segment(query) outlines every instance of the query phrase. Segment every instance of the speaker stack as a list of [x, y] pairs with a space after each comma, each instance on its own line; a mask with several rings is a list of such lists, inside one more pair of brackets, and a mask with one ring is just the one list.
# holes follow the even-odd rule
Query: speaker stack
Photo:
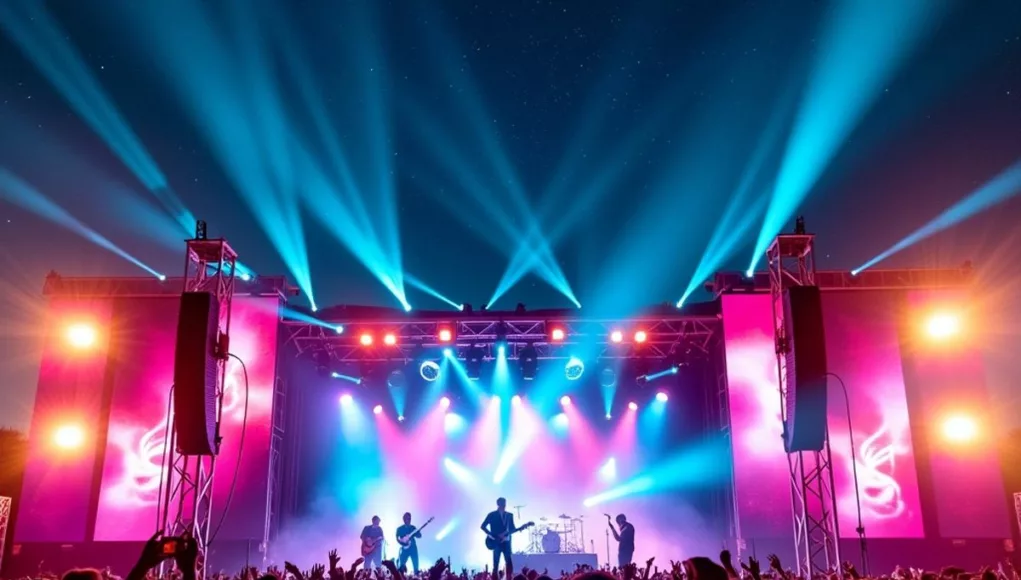
[[793, 286], [786, 289], [783, 298], [784, 320], [784, 335], [786, 339], [786, 403], [787, 415], [784, 427], [784, 441], [787, 452], [821, 451], [825, 445], [827, 414], [827, 362], [820, 290], [817, 286]]
[[217, 351], [219, 336], [219, 302], [211, 292], [186, 292], [181, 296], [175, 357], [173, 406], [177, 446], [177, 453], [188, 456], [211, 456], [218, 454], [217, 415]]

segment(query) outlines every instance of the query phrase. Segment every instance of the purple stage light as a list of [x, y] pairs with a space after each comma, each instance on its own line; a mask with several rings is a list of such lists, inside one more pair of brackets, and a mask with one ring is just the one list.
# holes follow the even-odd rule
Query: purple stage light
[[628, 406], [628, 407], [631, 411], [635, 411], [639, 408], [638, 407], [637, 403], [634, 402], [630, 402]]
[[451, 403], [450, 399], [447, 397], [442, 397], [440, 400], [440, 406], [443, 408], [449, 408]]
[[353, 401], [353, 397], [349, 394], [343, 394], [340, 398], [340, 403], [343, 405], [350, 405]]
[[571, 399], [570, 397], [565, 395], [566, 396], [561, 397], [560, 402], [562, 406], [569, 406], [571, 403]]
[[656, 398], [657, 401], [662, 402], [666, 402], [668, 401], [668, 397], [667, 393], [661, 391], [661, 392], [657, 393]]
[[382, 405], [377, 404], [373, 409], [373, 413], [377, 415], [379, 415], [383, 412], [383, 408]]

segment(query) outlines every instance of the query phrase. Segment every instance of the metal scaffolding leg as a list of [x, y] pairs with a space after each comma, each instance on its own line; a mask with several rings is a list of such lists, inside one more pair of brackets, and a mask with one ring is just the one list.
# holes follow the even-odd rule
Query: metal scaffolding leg
[[[198, 545], [200, 557], [197, 566], [200, 579], [205, 577], [206, 555], [210, 540], [212, 507], [212, 490], [216, 464], [216, 456], [186, 456], [177, 452], [177, 429], [176, 416], [171, 412], [169, 419], [164, 454], [164, 467], [158, 511], [158, 528], [167, 536], [180, 536], [188, 532], [194, 537]], [[229, 336], [231, 312], [237, 255], [224, 239], [206, 239], [205, 222], [198, 222], [195, 239], [187, 240], [183, 292], [211, 292], [219, 304], [219, 332], [222, 337]], [[218, 442], [226, 366], [227, 352], [220, 352], [217, 357], [217, 438]]]
[[[823, 450], [818, 452], [794, 452], [787, 455], [791, 486], [794, 543], [799, 575], [806, 578], [828, 574], [831, 567], [840, 565], [836, 500], [834, 495], [832, 461], [827, 434]], [[784, 293], [787, 287], [815, 285], [814, 236], [800, 231], [792, 235], [784, 234], [778, 236], [767, 250], [776, 346], [779, 393], [782, 419], [786, 425], [788, 420], [786, 404], [788, 391], [787, 358], [789, 343], [785, 334], [786, 323], [783, 305]], [[803, 222], [799, 221], [799, 230], [803, 230]]]

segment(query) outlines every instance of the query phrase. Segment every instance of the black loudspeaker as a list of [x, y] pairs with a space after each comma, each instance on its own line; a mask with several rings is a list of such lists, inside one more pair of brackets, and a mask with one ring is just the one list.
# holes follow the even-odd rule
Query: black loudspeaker
[[787, 340], [786, 363], [786, 399], [787, 421], [784, 427], [784, 441], [787, 452], [820, 451], [824, 447], [827, 423], [827, 362], [820, 290], [817, 286], [795, 286], [786, 290], [783, 297], [784, 321], [784, 333]]
[[179, 314], [174, 371], [174, 426], [176, 431], [177, 451], [183, 455], [209, 456], [218, 454], [216, 415], [217, 364], [216, 351], [218, 339], [219, 303], [210, 292], [189, 292], [182, 294]]

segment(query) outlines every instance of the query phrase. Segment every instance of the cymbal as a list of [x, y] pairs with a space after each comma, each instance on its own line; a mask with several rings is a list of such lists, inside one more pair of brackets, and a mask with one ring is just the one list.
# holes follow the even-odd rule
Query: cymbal
[[561, 514], [559, 517], [559, 519], [563, 519], [567, 520], [572, 519], [571, 516], [569, 516], [565, 514]]

